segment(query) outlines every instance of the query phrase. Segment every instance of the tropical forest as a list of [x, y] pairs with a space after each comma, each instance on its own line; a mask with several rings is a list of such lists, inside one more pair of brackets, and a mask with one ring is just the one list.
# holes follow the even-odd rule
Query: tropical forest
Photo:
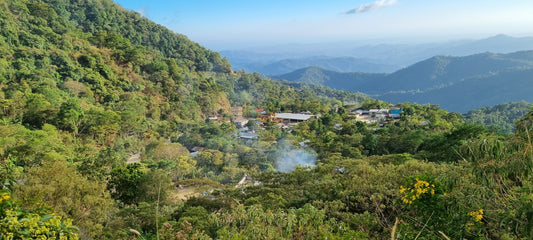
[[467, 114], [446, 111], [436, 104], [390, 103], [372, 98], [362, 93], [337, 90], [315, 83], [279, 80], [257, 73], [235, 70], [227, 59], [193, 41], [109, 0], [0, 0], [0, 239], [363, 239], [533, 239], [533, 112], [527, 102], [510, 103], [471, 111]]

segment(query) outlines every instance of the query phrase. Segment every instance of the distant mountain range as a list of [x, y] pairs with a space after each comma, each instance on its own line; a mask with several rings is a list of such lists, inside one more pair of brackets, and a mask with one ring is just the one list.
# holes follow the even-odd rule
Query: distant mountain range
[[290, 58], [279, 60], [267, 60], [263, 59], [259, 62], [245, 58], [233, 57], [231, 61], [235, 69], [243, 69], [249, 72], [256, 72], [268, 75], [274, 75], [287, 73], [295, 70], [312, 66], [319, 66], [323, 68], [341, 72], [391, 72], [399, 68], [399, 66], [379, 63], [363, 59], [352, 57], [339, 57], [317, 56], [309, 56], [311, 57], [294, 58]]
[[357, 92], [362, 92], [376, 98], [394, 103], [401, 102], [409, 102], [438, 104], [444, 109], [464, 113], [470, 110], [512, 101], [533, 101], [533, 51], [522, 51], [506, 54], [484, 53], [460, 57], [436, 56], [414, 64], [408, 67], [389, 74], [355, 73], [342, 73], [315, 67], [300, 69], [290, 73], [276, 76], [274, 78], [305, 82], [319, 83], [332, 88]]
[[350, 42], [314, 44], [295, 44], [273, 47], [226, 51], [219, 52], [231, 62], [235, 70], [243, 69], [249, 72], [257, 72], [268, 75], [277, 75], [291, 72], [306, 67], [316, 66], [326, 69], [342, 72], [357, 72], [390, 73], [436, 55], [451, 56], [465, 56], [484, 52], [505, 53], [528, 50], [533, 50], [533, 37], [513, 37], [505, 35], [497, 35], [489, 38], [477, 40], [463, 40], [438, 43], [416, 44], [384, 44], [366, 45]]

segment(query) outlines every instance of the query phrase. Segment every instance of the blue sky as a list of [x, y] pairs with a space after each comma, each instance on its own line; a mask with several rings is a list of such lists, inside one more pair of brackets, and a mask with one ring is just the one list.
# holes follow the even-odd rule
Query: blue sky
[[533, 1], [529, 0], [350, 0], [223, 0], [115, 0], [125, 8], [136, 11], [148, 18], [176, 32], [186, 35], [192, 40], [214, 50], [236, 49], [251, 46], [261, 46], [292, 43], [313, 43], [351, 41], [371, 43], [419, 42], [440, 41], [467, 38], [482, 38], [500, 34], [515, 36], [533, 36]]

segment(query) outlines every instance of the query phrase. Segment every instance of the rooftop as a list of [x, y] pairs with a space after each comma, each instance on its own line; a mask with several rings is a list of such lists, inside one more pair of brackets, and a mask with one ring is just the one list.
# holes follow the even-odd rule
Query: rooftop
[[313, 115], [302, 114], [286, 113], [276, 113], [275, 116], [275, 118], [285, 119], [298, 120], [305, 121], [315, 116]]
[[242, 132], [240, 137], [244, 139], [252, 139], [257, 138], [258, 134], [254, 133], [244, 132]]

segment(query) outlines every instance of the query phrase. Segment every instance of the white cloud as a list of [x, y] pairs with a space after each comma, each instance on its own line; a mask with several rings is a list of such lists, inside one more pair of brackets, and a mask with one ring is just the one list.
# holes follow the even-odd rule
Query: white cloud
[[399, 1], [395, 0], [377, 0], [376, 2], [363, 4], [356, 8], [348, 11], [347, 10], [346, 14], [354, 14], [367, 12], [379, 9], [380, 8], [394, 5]]

